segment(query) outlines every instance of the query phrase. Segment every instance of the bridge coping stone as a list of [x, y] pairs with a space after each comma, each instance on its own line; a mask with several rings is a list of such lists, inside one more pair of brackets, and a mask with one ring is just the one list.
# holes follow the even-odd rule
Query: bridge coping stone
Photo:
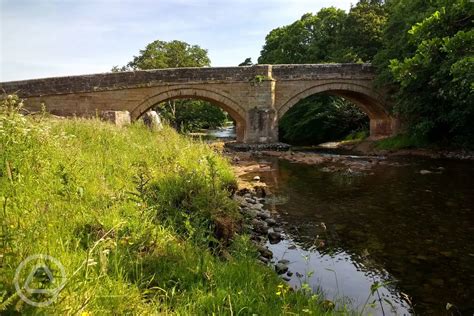
[[148, 87], [167, 84], [219, 83], [252, 82], [258, 76], [263, 76], [264, 80], [309, 80], [339, 77], [365, 79], [373, 79], [375, 69], [369, 64], [310, 64], [284, 65], [258, 65], [239, 67], [213, 67], [175, 68], [119, 72], [115, 73], [104, 73], [84, 75], [44, 78], [18, 81], [0, 82], [0, 90], [10, 93], [17, 93], [22, 97], [32, 97], [50, 95], [117, 90], [128, 88]]

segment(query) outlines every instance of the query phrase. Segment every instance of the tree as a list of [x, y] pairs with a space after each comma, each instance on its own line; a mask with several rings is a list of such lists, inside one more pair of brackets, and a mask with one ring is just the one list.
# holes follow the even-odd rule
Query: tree
[[[203, 67], [210, 66], [210, 60], [206, 50], [197, 45], [191, 45], [185, 42], [176, 40], [168, 42], [157, 40], [147, 45], [136, 57], [126, 65], [122, 67], [114, 66], [111, 71], [143, 70], [152, 69], [192, 67]], [[187, 130], [205, 125], [204, 121], [209, 118], [209, 124], [215, 127], [225, 123], [225, 116], [222, 110], [205, 101], [187, 100], [170, 100], [157, 106], [156, 110], [176, 128], [184, 127]], [[203, 114], [197, 114], [197, 109], [201, 110]]]
[[132, 61], [128, 63], [127, 67], [134, 70], [171, 68], [192, 67], [199, 67], [210, 66], [210, 60], [207, 55], [207, 50], [203, 49], [197, 45], [189, 45], [188, 43], [176, 40], [168, 42], [157, 40], [147, 45], [145, 49], [140, 51], [139, 55], [134, 57]]
[[247, 58], [246, 58], [243, 62], [238, 65], [239, 66], [249, 66], [253, 65], [252, 61], [250, 57], [249, 57]]
[[[426, 11], [426, 17], [411, 27], [406, 36], [408, 42], [403, 54], [398, 53], [399, 57], [391, 60], [388, 68], [391, 74], [390, 82], [396, 84], [397, 90], [395, 97], [398, 111], [409, 125], [409, 132], [416, 137], [432, 142], [444, 141], [451, 144], [474, 147], [474, 93], [474, 33], [471, 8], [473, 4], [465, 0], [455, 1], [437, 1], [438, 9], [428, 15]], [[387, 52], [397, 56], [397, 52], [390, 51], [391, 45], [387, 43]], [[405, 0], [399, 0], [399, 4], [404, 4]], [[402, 6], [395, 6], [399, 10]]]
[[416, 45], [409, 39], [409, 31], [413, 25], [436, 11], [437, 4], [433, 1], [419, 0], [387, 0], [384, 6], [388, 19], [383, 29], [382, 40], [382, 48], [377, 52], [373, 62], [379, 71], [378, 80], [381, 85], [390, 85], [394, 83], [394, 78], [389, 68], [390, 60], [395, 59], [402, 59], [406, 56], [411, 56], [416, 49]]
[[333, 57], [339, 48], [340, 36], [344, 21], [346, 17], [346, 13], [342, 10], [331, 7], [322, 9], [315, 15], [308, 13], [302, 16], [301, 19], [287, 26], [280, 27], [273, 30], [266, 36], [265, 42], [258, 61], [260, 63], [272, 64], [285, 63], [310, 63], [331, 62], [335, 61]]
[[258, 63], [313, 63], [336, 62], [370, 62], [382, 46], [382, 35], [387, 18], [383, 3], [376, 0], [362, 0], [349, 10], [348, 15], [342, 10], [331, 7], [322, 9], [314, 15], [310, 13], [303, 15], [301, 19], [287, 26], [280, 27], [271, 31], [267, 36]]
[[341, 42], [340, 55], [337, 59], [346, 62], [370, 62], [382, 47], [382, 40], [383, 32], [387, 19], [385, 7], [381, 1], [374, 1], [362, 0], [353, 7], [352, 6], [345, 21], [341, 36], [342, 40]]

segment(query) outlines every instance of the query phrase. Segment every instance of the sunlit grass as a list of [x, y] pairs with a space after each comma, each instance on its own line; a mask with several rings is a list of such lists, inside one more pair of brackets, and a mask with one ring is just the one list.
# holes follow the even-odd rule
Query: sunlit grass
[[[309, 292], [293, 292], [268, 268], [256, 262], [257, 254], [246, 236], [233, 235], [241, 220], [237, 208], [229, 194], [235, 187], [235, 179], [227, 161], [207, 145], [184, 138], [168, 127], [159, 132], [151, 132], [139, 123], [122, 129], [97, 120], [71, 119], [54, 119], [43, 116], [25, 118], [13, 110], [19, 101], [14, 98], [3, 102], [0, 111], [0, 219], [0, 313], [99, 315], [106, 314], [251, 314], [274, 315], [293, 312], [299, 314], [324, 314], [319, 297]], [[66, 270], [67, 282], [54, 303], [41, 309], [22, 302], [16, 293], [13, 283], [16, 268], [27, 256], [38, 253], [50, 255], [58, 259]]]
[[407, 134], [398, 134], [398, 135], [380, 140], [376, 142], [376, 148], [384, 150], [395, 150], [402, 149], [417, 148], [426, 147], [428, 143], [414, 136]]

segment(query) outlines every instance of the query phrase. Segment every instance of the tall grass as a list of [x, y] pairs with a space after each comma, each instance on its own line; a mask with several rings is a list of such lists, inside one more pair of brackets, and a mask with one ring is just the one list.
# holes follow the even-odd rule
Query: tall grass
[[[25, 117], [19, 114], [20, 101], [13, 96], [5, 99], [0, 106], [0, 313], [101, 315], [106, 314], [251, 314], [274, 315], [287, 313], [310, 314], [325, 314], [318, 296], [305, 291], [293, 292], [268, 268], [256, 262], [256, 254], [247, 237], [234, 234], [240, 222], [236, 206], [229, 196], [236, 182], [227, 161], [204, 144], [191, 141], [166, 128], [159, 132], [152, 132], [138, 124], [123, 129], [97, 120], [71, 119], [54, 119], [47, 116]], [[40, 308], [29, 305], [20, 299], [13, 284], [15, 270], [26, 257], [38, 253], [52, 255], [64, 265], [68, 280], [53, 304]]]

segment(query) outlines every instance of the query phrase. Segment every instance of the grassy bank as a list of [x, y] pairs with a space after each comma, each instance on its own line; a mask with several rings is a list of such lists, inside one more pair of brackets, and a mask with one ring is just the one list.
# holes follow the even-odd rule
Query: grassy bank
[[[120, 128], [95, 120], [61, 120], [40, 116], [26, 119], [15, 111], [15, 98], [2, 103], [0, 111], [0, 313], [104, 315], [110, 314], [253, 314], [274, 315], [293, 312], [300, 314], [325, 314], [319, 297], [309, 292], [291, 290], [268, 268], [256, 263], [256, 253], [246, 237], [235, 235], [241, 220], [235, 204], [229, 196], [235, 185], [235, 179], [227, 162], [207, 146], [182, 137], [167, 128], [159, 132], [152, 132], [140, 125]], [[65, 268], [67, 280], [55, 301], [49, 306], [35, 307], [25, 303], [20, 297], [14, 286], [15, 271], [23, 260], [32, 254], [46, 254], [57, 258]], [[33, 282], [37, 288], [55, 287], [46, 279], [35, 273]], [[47, 301], [49, 293], [36, 293], [29, 296], [33, 301]], [[19, 275], [25, 279], [28, 271]], [[19, 283], [23, 293], [24, 283]]]
[[419, 138], [417, 138], [408, 134], [399, 134], [394, 136], [383, 139], [376, 142], [376, 148], [383, 150], [393, 150], [408, 149], [421, 148], [425, 148], [429, 147], [427, 142]]

